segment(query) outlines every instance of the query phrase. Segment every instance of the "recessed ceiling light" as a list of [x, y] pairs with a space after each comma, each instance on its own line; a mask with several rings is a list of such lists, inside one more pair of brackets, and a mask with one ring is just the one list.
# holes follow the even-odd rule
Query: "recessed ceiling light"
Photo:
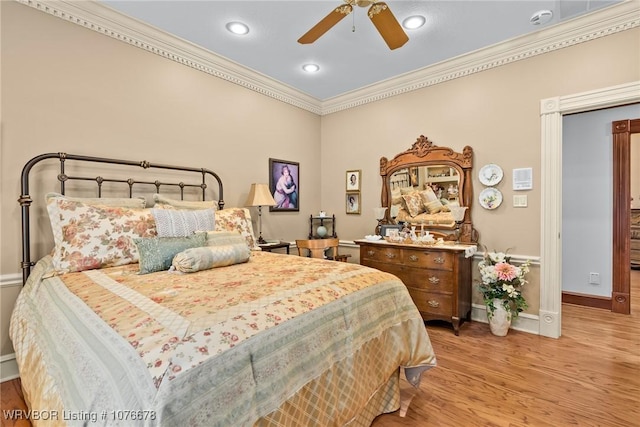
[[530, 23], [533, 25], [539, 25], [548, 23], [552, 18], [554, 13], [550, 10], [541, 10], [536, 12], [532, 15], [530, 19]]
[[248, 33], [249, 32], [249, 28], [246, 24], [239, 22], [230, 22], [226, 24], [226, 26], [227, 30], [235, 34], [240, 35], [244, 35]]
[[416, 16], [411, 16], [402, 21], [402, 26], [406, 29], [415, 29], [419, 28], [425, 24], [425, 17], [420, 15], [414, 15]]
[[319, 71], [320, 67], [316, 64], [309, 63], [302, 66], [302, 68], [305, 72], [312, 73]]

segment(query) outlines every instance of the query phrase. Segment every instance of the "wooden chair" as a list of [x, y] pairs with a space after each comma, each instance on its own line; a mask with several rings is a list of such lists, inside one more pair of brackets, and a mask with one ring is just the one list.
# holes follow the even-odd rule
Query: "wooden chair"
[[307, 251], [310, 257], [324, 259], [325, 257], [325, 250], [330, 249], [327, 259], [331, 259], [346, 262], [348, 255], [338, 255], [339, 239], [335, 238], [329, 239], [320, 239], [296, 240], [296, 248], [297, 246], [299, 256], [307, 256]]

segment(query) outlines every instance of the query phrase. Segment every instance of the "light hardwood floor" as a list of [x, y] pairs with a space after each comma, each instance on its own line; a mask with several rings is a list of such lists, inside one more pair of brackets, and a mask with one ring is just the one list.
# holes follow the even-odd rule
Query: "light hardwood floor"
[[[511, 330], [506, 337], [495, 337], [490, 332], [487, 324], [476, 322], [465, 323], [456, 338], [449, 327], [427, 326], [438, 360], [438, 366], [425, 374], [420, 389], [412, 401], [405, 417], [400, 417], [397, 412], [380, 416], [373, 422], [373, 427], [422, 426], [507, 426], [511, 427], [524, 426], [590, 426], [621, 427], [640, 426], [640, 270], [632, 270], [632, 297], [631, 315], [621, 315], [602, 310], [563, 304], [562, 337], [557, 340]], [[1, 409], [24, 408], [18, 380], [1, 383]], [[29, 427], [29, 423], [12, 423], [1, 417], [3, 426]], [[401, 387], [410, 388], [404, 381]]]

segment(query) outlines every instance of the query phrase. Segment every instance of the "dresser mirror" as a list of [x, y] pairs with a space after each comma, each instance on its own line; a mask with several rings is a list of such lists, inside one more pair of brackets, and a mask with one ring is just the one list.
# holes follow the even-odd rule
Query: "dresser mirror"
[[[391, 224], [404, 223], [429, 232], [446, 240], [456, 240], [463, 243], [477, 243], [477, 233], [472, 224], [471, 211], [473, 196], [472, 174], [473, 152], [471, 147], [465, 146], [461, 154], [447, 147], [438, 147], [422, 134], [409, 149], [398, 154], [390, 160], [385, 157], [380, 158], [380, 172], [382, 179], [381, 205], [385, 210], [384, 218], [380, 223]], [[454, 218], [455, 211], [460, 211], [459, 218]], [[467, 208], [461, 210], [457, 207]]]

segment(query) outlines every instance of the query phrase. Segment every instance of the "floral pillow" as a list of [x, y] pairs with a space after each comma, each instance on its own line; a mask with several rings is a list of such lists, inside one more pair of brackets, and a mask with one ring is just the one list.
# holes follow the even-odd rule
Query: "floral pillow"
[[215, 231], [235, 231], [240, 233], [245, 239], [248, 247], [252, 250], [261, 250], [256, 241], [253, 230], [250, 213], [247, 208], [229, 208], [216, 211], [215, 220]]
[[406, 208], [410, 215], [414, 217], [423, 212], [424, 212], [425, 208], [423, 204], [422, 199], [418, 193], [414, 191], [414, 193], [403, 195], [402, 198], [404, 199]]
[[52, 228], [54, 240], [53, 265], [57, 273], [73, 272], [138, 262], [139, 256], [132, 238], [157, 236], [156, 225], [150, 209], [115, 207], [87, 204], [62, 197], [47, 197], [47, 209]]

